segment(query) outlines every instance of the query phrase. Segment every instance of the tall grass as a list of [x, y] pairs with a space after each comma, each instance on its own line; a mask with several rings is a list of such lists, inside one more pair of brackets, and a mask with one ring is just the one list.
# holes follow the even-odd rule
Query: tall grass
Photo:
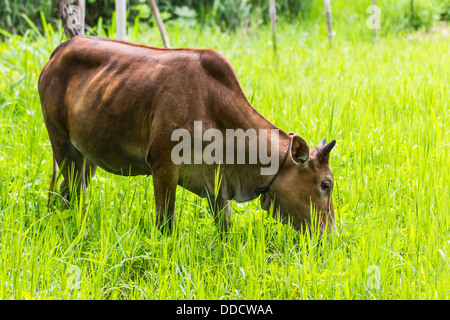
[[[234, 223], [231, 238], [221, 239], [208, 208], [207, 202], [178, 187], [174, 232], [165, 236], [154, 228], [155, 212], [151, 177], [118, 177], [99, 169], [87, 191], [85, 216], [80, 208], [54, 212], [47, 209], [47, 191], [52, 165], [51, 147], [41, 113], [36, 82], [41, 69], [63, 35], [49, 26], [43, 35], [31, 31], [22, 36], [12, 36], [0, 46], [0, 258], [0, 299], [448, 299], [450, 295], [449, 246], [450, 171], [449, 166], [449, 92], [448, 45], [443, 38], [431, 36], [383, 36], [375, 47], [371, 41], [337, 33], [330, 51], [323, 29], [281, 24], [278, 29], [278, 58], [271, 49], [269, 27], [247, 33], [227, 34], [212, 28], [186, 27], [176, 24], [167, 28], [172, 44], [177, 47], [212, 47], [222, 52], [232, 63], [245, 92], [256, 108], [283, 130], [296, 132], [314, 146], [323, 136], [339, 141], [330, 160], [336, 183], [334, 194], [337, 227], [332, 245], [315, 246], [316, 236], [296, 234], [292, 228], [279, 223], [260, 209], [257, 200], [242, 204], [232, 203]], [[157, 29], [140, 29], [131, 34], [131, 40], [152, 45], [162, 45]]]

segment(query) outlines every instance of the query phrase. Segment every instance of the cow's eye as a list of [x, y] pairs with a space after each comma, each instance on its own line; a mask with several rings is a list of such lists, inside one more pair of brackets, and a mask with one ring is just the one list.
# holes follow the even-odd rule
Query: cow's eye
[[329, 192], [331, 189], [331, 182], [327, 180], [325, 180], [321, 182], [321, 188], [324, 192], [325, 191]]

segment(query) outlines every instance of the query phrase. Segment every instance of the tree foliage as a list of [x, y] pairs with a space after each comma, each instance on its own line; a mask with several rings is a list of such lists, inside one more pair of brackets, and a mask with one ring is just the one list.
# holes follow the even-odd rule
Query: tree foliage
[[[179, 20], [188, 23], [213, 24], [224, 30], [235, 30], [241, 27], [245, 27], [250, 23], [262, 24], [269, 23], [269, 1], [265, 0], [157, 0], [164, 21]], [[423, 0], [419, 1], [409, 0], [387, 0], [382, 2], [382, 19], [388, 22], [389, 28], [397, 29], [429, 27], [437, 20], [449, 20], [450, 14], [450, 0]], [[23, 33], [30, 27], [23, 17], [25, 14], [36, 26], [42, 30], [41, 11], [46, 18], [47, 22], [56, 23], [57, 19], [57, 0], [1, 0], [0, 5], [0, 28], [10, 33]], [[287, 22], [295, 22], [309, 20], [315, 21], [324, 18], [323, 0], [276, 0], [277, 16]], [[86, 25], [92, 27], [97, 25], [100, 18], [104, 27], [111, 24], [115, 8], [115, 0], [86, 0]], [[350, 19], [355, 14], [363, 15], [367, 7], [372, 3], [368, 0], [356, 0], [351, 2], [343, 1], [332, 1], [332, 14], [339, 14], [341, 19]], [[128, 22], [132, 25], [138, 17], [140, 22], [153, 24], [154, 22], [147, 0], [127, 0], [128, 11], [127, 16]]]

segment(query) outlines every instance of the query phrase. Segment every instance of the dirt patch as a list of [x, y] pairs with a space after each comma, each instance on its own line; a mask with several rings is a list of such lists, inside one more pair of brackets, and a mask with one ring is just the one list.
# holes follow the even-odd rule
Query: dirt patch
[[446, 39], [449, 37], [450, 33], [450, 28], [449, 24], [445, 21], [442, 21], [437, 24], [429, 29], [425, 31], [421, 30], [422, 31], [415, 31], [410, 33], [406, 36], [408, 40], [418, 39], [419, 40], [423, 40], [427, 39], [431, 37], [435, 39]]

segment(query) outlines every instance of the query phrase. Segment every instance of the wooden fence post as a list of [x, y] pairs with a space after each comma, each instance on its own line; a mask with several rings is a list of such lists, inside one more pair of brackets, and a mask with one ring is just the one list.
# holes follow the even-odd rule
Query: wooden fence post
[[331, 11], [330, 0], [323, 0], [324, 3], [326, 15], [328, 32], [328, 39], [329, 37], [330, 47], [332, 44], [332, 36], [333, 36], [332, 32], [331, 15]]
[[372, 12], [374, 16], [373, 25], [375, 39], [375, 43], [379, 42], [378, 41], [378, 26], [380, 22], [379, 19], [381, 18], [376, 14], [378, 14], [377, 5], [377, 4], [376, 0], [372, 0], [372, 5], [373, 9]]
[[116, 18], [116, 39], [121, 40], [125, 40], [126, 38], [126, 0], [116, 0], [115, 2]]
[[272, 39], [274, 52], [276, 55], [277, 50], [276, 39], [276, 17], [277, 19], [276, 12], [276, 5], [275, 0], [269, 0], [269, 10], [270, 18], [272, 33]]
[[70, 0], [59, 0], [57, 4], [58, 13], [58, 17], [62, 20], [64, 30], [69, 37], [73, 37], [77, 35], [84, 35], [85, 9], [85, 0], [77, 0], [76, 5], [72, 5]]
[[151, 7], [153, 13], [163, 41], [165, 48], [170, 48], [170, 46], [166, 31], [156, 2], [155, 0], [148, 0], [149, 3]]
[[77, 0], [77, 4], [80, 8], [80, 21], [81, 27], [80, 34], [83, 35], [85, 34], [85, 0]]

